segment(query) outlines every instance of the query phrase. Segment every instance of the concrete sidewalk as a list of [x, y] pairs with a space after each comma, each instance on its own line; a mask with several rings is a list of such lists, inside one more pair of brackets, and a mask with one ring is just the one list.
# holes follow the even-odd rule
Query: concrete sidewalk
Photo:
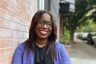
[[77, 44], [72, 44], [71, 51], [70, 55], [71, 57], [72, 64], [96, 64], [96, 48], [90, 45], [86, 44], [86, 42], [78, 40], [77, 41], [76, 40]]

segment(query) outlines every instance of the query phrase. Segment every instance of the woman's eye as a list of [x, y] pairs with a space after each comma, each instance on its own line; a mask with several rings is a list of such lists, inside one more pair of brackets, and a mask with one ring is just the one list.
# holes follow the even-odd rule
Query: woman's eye
[[51, 22], [47, 22], [48, 26], [49, 25], [53, 24]]

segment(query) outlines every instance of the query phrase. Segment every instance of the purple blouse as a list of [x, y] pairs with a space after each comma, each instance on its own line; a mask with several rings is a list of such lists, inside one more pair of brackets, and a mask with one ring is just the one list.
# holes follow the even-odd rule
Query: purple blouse
[[[13, 56], [12, 60], [12, 64], [34, 64], [34, 56], [35, 54], [31, 52], [30, 53], [30, 54], [27, 53], [27, 49], [25, 49], [25, 43], [21, 43], [16, 49]], [[68, 53], [65, 48], [64, 45], [59, 42], [56, 42], [56, 50], [57, 58], [58, 59], [54, 60], [54, 64], [71, 64], [70, 58]]]

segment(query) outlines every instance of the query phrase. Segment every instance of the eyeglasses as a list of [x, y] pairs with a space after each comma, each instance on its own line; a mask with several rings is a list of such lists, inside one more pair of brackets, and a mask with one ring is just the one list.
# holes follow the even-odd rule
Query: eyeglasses
[[36, 25], [40, 26], [44, 26], [46, 24], [47, 27], [50, 28], [52, 27], [52, 21], [51, 21], [39, 20], [38, 24]]

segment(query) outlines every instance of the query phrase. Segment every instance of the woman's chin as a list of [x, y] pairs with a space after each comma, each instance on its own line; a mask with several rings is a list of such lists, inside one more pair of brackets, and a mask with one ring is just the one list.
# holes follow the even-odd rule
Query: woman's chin
[[49, 37], [46, 35], [42, 35], [38, 37], [41, 39], [47, 39]]

